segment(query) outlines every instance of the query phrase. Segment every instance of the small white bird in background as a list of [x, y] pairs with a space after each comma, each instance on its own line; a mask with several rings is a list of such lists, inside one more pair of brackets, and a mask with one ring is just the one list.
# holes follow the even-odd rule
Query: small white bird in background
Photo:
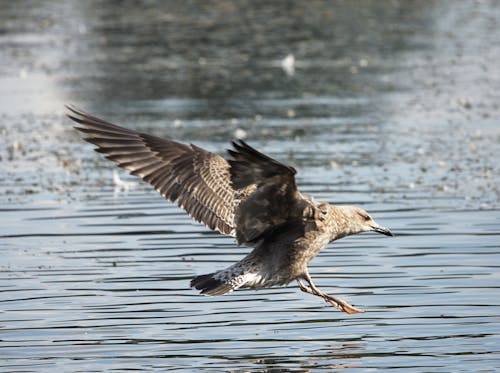
[[115, 189], [115, 193], [118, 193], [122, 191], [127, 192], [130, 190], [135, 188], [138, 184], [137, 182], [125, 181], [121, 179], [117, 171], [115, 169], [113, 172], [113, 178]]
[[285, 58], [281, 60], [281, 66], [284, 72], [289, 76], [293, 76], [295, 73], [295, 58], [293, 54], [288, 54]]

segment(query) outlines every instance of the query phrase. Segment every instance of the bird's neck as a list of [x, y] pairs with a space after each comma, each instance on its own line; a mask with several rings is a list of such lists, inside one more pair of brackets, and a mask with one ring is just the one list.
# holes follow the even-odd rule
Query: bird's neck
[[331, 218], [329, 224], [330, 232], [332, 241], [354, 234], [358, 233], [356, 229], [353, 226], [351, 220], [350, 215], [347, 211], [348, 207], [330, 205], [330, 212], [329, 214]]

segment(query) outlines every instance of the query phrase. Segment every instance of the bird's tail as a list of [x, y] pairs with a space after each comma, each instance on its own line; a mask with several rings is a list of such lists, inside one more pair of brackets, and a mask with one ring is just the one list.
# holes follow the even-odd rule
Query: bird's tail
[[236, 264], [224, 270], [208, 274], [201, 275], [196, 277], [191, 281], [190, 286], [199, 290], [201, 290], [201, 294], [208, 295], [223, 295], [231, 292], [241, 287], [250, 286], [257, 279], [257, 273], [252, 271], [248, 271], [239, 263]]

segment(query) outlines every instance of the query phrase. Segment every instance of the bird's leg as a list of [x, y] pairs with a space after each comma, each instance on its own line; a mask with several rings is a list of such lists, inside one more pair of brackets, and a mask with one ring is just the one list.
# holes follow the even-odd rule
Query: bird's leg
[[316, 287], [312, 281], [312, 279], [307, 271], [306, 273], [302, 278], [306, 280], [310, 287], [307, 286], [303, 283], [301, 278], [297, 278], [297, 282], [301, 290], [307, 293], [322, 297], [326, 301], [336, 308], [340, 310], [349, 314], [360, 313], [364, 312], [364, 311], [353, 306], [343, 300], [339, 298], [336, 298], [325, 293]]

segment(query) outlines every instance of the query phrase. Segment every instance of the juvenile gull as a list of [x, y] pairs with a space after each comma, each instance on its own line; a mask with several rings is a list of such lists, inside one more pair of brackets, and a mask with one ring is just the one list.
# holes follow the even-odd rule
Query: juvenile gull
[[364, 312], [340, 299], [327, 294], [315, 286], [308, 271], [307, 265], [327, 243], [349, 235], [370, 231], [392, 236], [391, 230], [377, 224], [364, 209], [351, 206], [336, 206], [321, 202], [299, 192], [294, 177], [296, 170], [275, 160], [253, 148], [243, 141], [233, 142], [228, 161], [222, 157], [191, 144], [186, 144], [137, 132], [112, 124], [68, 105], [68, 117], [79, 124], [75, 128], [89, 136], [84, 139], [97, 146], [96, 152], [107, 154], [107, 158], [150, 184], [166, 199], [175, 202], [193, 218], [211, 229], [236, 238], [238, 244], [255, 248], [245, 258], [229, 267], [213, 273], [197, 276], [191, 281], [191, 285], [206, 295], [223, 295], [239, 288], [251, 288], [256, 289], [288, 284], [295, 279], [301, 291], [321, 297], [336, 308], [350, 314]]

